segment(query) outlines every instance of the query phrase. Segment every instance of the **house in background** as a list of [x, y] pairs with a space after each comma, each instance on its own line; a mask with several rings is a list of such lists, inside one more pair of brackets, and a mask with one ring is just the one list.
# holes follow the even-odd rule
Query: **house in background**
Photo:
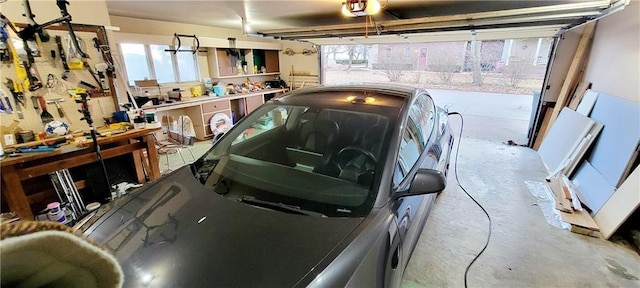
[[[375, 69], [379, 69], [389, 62], [393, 62], [398, 69], [409, 70], [437, 71], [446, 67], [455, 67], [456, 72], [471, 71], [473, 58], [471, 41], [455, 42], [414, 43], [400, 44], [389, 44], [371, 45], [367, 50], [367, 67]], [[544, 71], [547, 62], [552, 40], [551, 38], [532, 38], [530, 39], [517, 39], [482, 41], [478, 41], [480, 45], [480, 58], [481, 68], [486, 71], [491, 71], [514, 63], [538, 66]]]

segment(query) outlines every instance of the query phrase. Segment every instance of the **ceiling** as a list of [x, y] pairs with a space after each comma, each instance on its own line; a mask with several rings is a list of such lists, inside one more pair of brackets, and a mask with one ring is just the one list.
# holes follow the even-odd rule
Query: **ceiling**
[[365, 25], [365, 17], [345, 17], [340, 13], [342, 0], [287, 0], [283, 1], [261, 0], [218, 1], [132, 0], [107, 0], [107, 6], [111, 15], [230, 28], [242, 29], [242, 18], [246, 19], [251, 35], [269, 36], [281, 39], [304, 40], [319, 44], [354, 41], [361, 42], [388, 42], [421, 41], [438, 38], [449, 39], [451, 35], [470, 35], [469, 31], [477, 31], [478, 35], [502, 35], [512, 39], [516, 35], [535, 37], [551, 36], [563, 30], [610, 13], [624, 6], [628, 0], [538, 1], [521, 1], [497, 0], [491, 1], [421, 0], [379, 0], [383, 8], [381, 13], [372, 17], [372, 21]]

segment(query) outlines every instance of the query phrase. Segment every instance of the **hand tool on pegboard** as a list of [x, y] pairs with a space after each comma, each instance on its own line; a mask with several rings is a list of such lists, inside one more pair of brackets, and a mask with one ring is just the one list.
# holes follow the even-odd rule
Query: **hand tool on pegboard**
[[66, 55], [64, 51], [64, 48], [62, 44], [62, 38], [59, 36], [55, 36], [55, 41], [57, 45], [58, 53], [63, 65], [64, 71], [61, 77], [63, 80], [67, 80], [69, 77], [70, 69], [68, 65]]
[[35, 109], [33, 110], [39, 111], [40, 107], [39, 106], [38, 100], [36, 95], [32, 95], [30, 98], [32, 102], [32, 107]]
[[9, 78], [6, 78], [5, 86], [8, 88], [12, 95], [14, 99], [16, 106], [16, 112], [18, 116], [19, 119], [24, 119], [21, 106], [24, 106], [24, 95], [22, 91], [21, 85], [20, 85]]
[[64, 110], [60, 103], [66, 101], [62, 98], [56, 98], [54, 99], [46, 100], [47, 104], [55, 104], [56, 108], [57, 108], [58, 114], [60, 117], [64, 117], [66, 121], [66, 123], [71, 124], [72, 122], [70, 118], [69, 118], [67, 114]]
[[[3, 111], [8, 114], [12, 114], [13, 112], [13, 108], [9, 97], [4, 90], [0, 90], [0, 102], [3, 107]], [[6, 103], [6, 106], [3, 104]], [[4, 102], [4, 103], [2, 102], [3, 100]]]
[[[26, 68], [23, 66], [10, 38], [5, 43], [10, 53], [16, 74], [16, 80], [14, 83], [12, 80], [12, 86], [16, 85], [20, 87], [27, 88], [31, 86], [28, 76]], [[14, 87], [15, 90], [19, 92], [25, 92], [18, 87]]]
[[116, 76], [115, 71], [116, 71], [113, 59], [111, 53], [109, 45], [105, 45], [96, 37], [93, 38], [94, 46], [102, 55], [105, 62], [108, 66], [106, 70], [107, 75], [111, 77], [116, 78]]
[[29, 91], [35, 91], [43, 87], [42, 83], [40, 80], [36, 66], [34, 65], [35, 63], [34, 54], [38, 54], [42, 50], [38, 47], [40, 40], [38, 34], [35, 34], [35, 41], [33, 41], [38, 49], [34, 52], [30, 46], [28, 41], [23, 39], [23, 47], [25, 51], [27, 59], [22, 61], [24, 67], [27, 73], [27, 76], [29, 80], [30, 84], [28, 87]]
[[48, 123], [52, 121], [54, 121], [54, 119], [53, 115], [48, 112], [44, 98], [42, 96], [38, 96], [37, 98], [40, 105], [42, 109], [42, 112], [40, 116], [41, 118], [42, 123], [46, 125]]
[[[5, 114], [11, 114], [11, 112], [4, 104], [4, 97], [1, 97], [0, 100], [0, 113]], [[0, 90], [0, 91], [3, 95], [4, 93], [5, 92]]]

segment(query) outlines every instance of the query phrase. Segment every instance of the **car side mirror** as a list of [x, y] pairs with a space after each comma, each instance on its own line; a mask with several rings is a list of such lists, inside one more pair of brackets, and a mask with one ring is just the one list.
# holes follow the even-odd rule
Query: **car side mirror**
[[436, 193], [440, 192], [446, 188], [446, 178], [443, 173], [437, 170], [432, 169], [428, 169], [420, 168], [416, 173], [412, 181], [408, 190], [400, 191], [394, 193], [392, 197], [394, 200], [403, 197], [409, 196], [429, 194]]

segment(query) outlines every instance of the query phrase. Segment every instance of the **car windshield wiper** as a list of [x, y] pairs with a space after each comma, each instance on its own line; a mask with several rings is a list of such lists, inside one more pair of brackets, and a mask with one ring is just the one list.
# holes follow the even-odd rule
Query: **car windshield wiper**
[[259, 200], [252, 196], [244, 196], [237, 201], [255, 206], [263, 207], [265, 208], [269, 208], [273, 210], [295, 214], [311, 216], [320, 217], [326, 218], [327, 216], [321, 213], [302, 209], [300, 207], [281, 203], [270, 202], [268, 201]]

